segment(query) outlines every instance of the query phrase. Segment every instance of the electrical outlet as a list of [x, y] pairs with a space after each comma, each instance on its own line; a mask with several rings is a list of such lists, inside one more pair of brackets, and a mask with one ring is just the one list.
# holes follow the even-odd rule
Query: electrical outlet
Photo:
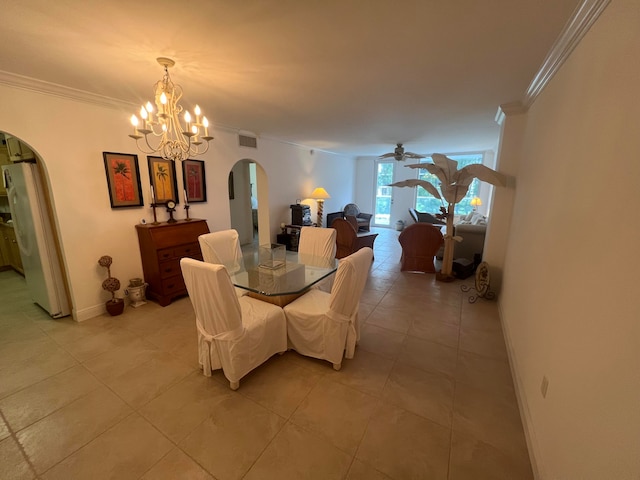
[[549, 382], [548, 378], [545, 376], [543, 376], [543, 377], [540, 389], [543, 398], [546, 398]]

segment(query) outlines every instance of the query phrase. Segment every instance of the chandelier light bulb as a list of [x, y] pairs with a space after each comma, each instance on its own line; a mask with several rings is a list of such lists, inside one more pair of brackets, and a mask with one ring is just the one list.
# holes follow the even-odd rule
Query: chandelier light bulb
[[148, 113], [152, 113], [153, 111], [153, 106], [150, 101], [148, 101], [145, 107]]
[[204, 137], [208, 137], [208, 129], [209, 123], [207, 118], [205, 117], [203, 117], [203, 121], [202, 122], [204, 129]]
[[196, 118], [200, 116], [201, 112], [199, 105], [196, 104], [195, 109], [194, 107], [194, 112], [196, 116]]
[[132, 115], [130, 120], [132, 125], [135, 127], [137, 127], [139, 122], [137, 117], [136, 115]]
[[193, 134], [197, 135], [198, 133], [198, 127], [195, 125], [193, 125], [191, 129]]
[[160, 97], [160, 100], [163, 105], [166, 105], [167, 103], [167, 97], [164, 91], [163, 91]]
[[146, 120], [148, 118], [148, 114], [147, 111], [143, 105], [140, 110], [140, 116], [142, 120]]
[[185, 122], [190, 123], [191, 121], [191, 116], [189, 112], [190, 111], [186, 111], [184, 115]]

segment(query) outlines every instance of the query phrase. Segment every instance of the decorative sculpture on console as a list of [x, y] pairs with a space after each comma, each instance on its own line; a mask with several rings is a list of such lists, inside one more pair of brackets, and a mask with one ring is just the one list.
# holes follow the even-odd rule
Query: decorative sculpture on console
[[431, 183], [425, 180], [411, 179], [394, 183], [389, 186], [402, 187], [414, 187], [421, 186], [429, 193], [439, 199], [447, 202], [447, 207], [441, 207], [443, 213], [439, 216], [446, 220], [445, 246], [441, 271], [435, 277], [441, 281], [451, 281], [455, 278], [453, 274], [453, 263], [454, 241], [461, 241], [460, 237], [453, 237], [453, 222], [455, 205], [465, 197], [474, 178], [498, 186], [506, 186], [506, 177], [492, 169], [481, 164], [468, 165], [458, 170], [458, 162], [451, 159], [441, 154], [431, 154], [433, 163], [422, 163], [406, 165], [405, 167], [425, 169], [437, 177], [440, 181], [439, 190]]

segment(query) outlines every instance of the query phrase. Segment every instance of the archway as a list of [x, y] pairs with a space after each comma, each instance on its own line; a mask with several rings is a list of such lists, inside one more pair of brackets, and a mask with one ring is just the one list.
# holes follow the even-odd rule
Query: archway
[[44, 162], [24, 141], [7, 133], [0, 132], [2, 143], [0, 151], [0, 164], [2, 164], [2, 175], [7, 187], [0, 195], [0, 215], [3, 221], [2, 229], [13, 234], [11, 242], [5, 242], [1, 252], [2, 268], [7, 266], [25, 277], [27, 289], [32, 300], [55, 318], [71, 315], [71, 305], [68, 285], [57, 232]]
[[241, 245], [253, 244], [257, 245], [270, 242], [270, 225], [268, 195], [268, 182], [266, 173], [260, 164], [251, 159], [242, 159], [235, 164], [229, 174], [229, 201], [231, 228], [238, 230]]

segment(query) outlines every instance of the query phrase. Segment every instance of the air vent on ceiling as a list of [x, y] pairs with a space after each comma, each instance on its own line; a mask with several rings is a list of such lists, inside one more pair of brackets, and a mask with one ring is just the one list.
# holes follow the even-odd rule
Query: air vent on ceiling
[[239, 145], [243, 147], [256, 148], [257, 148], [257, 138], [255, 137], [239, 134]]

